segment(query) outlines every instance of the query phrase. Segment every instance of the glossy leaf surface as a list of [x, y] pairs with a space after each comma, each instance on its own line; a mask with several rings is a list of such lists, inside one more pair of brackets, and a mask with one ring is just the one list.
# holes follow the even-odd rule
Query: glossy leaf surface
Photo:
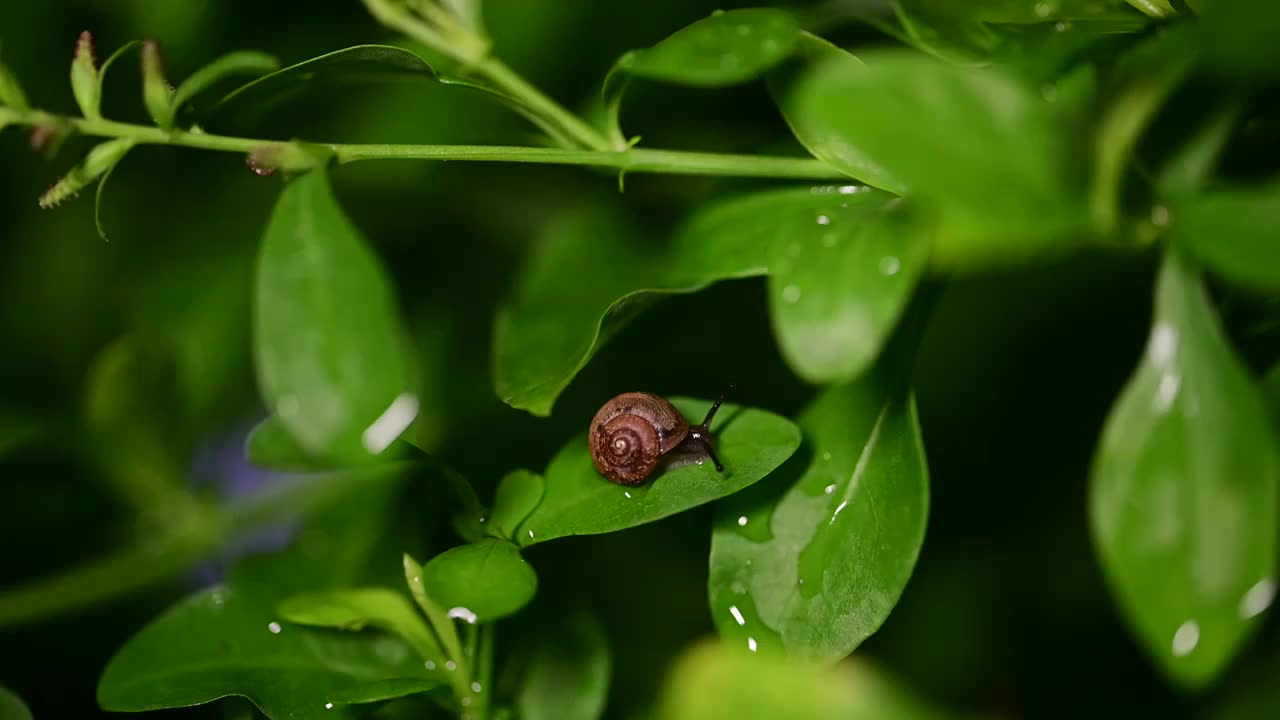
[[836, 197], [815, 216], [797, 215], [795, 229], [779, 233], [787, 239], [774, 245], [768, 282], [771, 319], [784, 358], [802, 379], [815, 383], [845, 382], [854, 379], [875, 361], [910, 300], [928, 262], [930, 225], [921, 221], [902, 200], [875, 190]]
[[447, 610], [449, 615], [471, 623], [494, 621], [515, 613], [532, 600], [537, 588], [537, 577], [533, 569], [521, 556], [518, 548], [509, 541], [492, 538], [453, 548], [429, 560], [423, 567], [423, 585], [430, 598]]
[[298, 594], [288, 597], [277, 605], [277, 611], [283, 619], [296, 624], [356, 631], [369, 627], [385, 630], [401, 637], [419, 652], [425, 660], [431, 660], [442, 666], [444, 661], [442, 652], [416, 607], [408, 597], [397, 591], [384, 588], [345, 588]]
[[704, 87], [719, 87], [747, 82], [788, 57], [796, 46], [799, 29], [795, 19], [785, 11], [765, 8], [750, 8], [718, 12], [678, 31], [652, 47], [627, 53], [616, 64], [615, 71], [668, 83]]
[[[541, 503], [520, 528], [517, 538], [523, 546], [562, 537], [612, 532], [652, 522], [739, 491], [765, 477], [795, 452], [800, 442], [800, 430], [787, 419], [766, 411], [727, 404], [721, 407], [712, 428], [716, 450], [726, 470], [720, 474], [711, 462], [697, 463], [700, 457], [691, 453], [678, 458], [669, 457], [673, 464], [664, 470], [661, 464], [646, 483], [631, 487], [619, 485], [604, 478], [592, 463], [585, 433], [574, 437], [552, 460], [545, 474], [546, 490]], [[712, 402], [678, 397], [669, 399], [686, 418], [702, 419]]]
[[1280, 291], [1280, 183], [1262, 187], [1224, 189], [1189, 198], [1172, 206], [1171, 238], [1212, 272], [1231, 283], [1259, 291]]
[[602, 627], [593, 617], [584, 613], [575, 613], [542, 628], [529, 653], [527, 670], [517, 691], [514, 703], [519, 717], [525, 720], [595, 720], [603, 715], [610, 685], [612, 666], [611, 652]]
[[541, 500], [544, 492], [544, 481], [540, 475], [526, 470], [516, 470], [503, 477], [496, 490], [494, 502], [489, 518], [489, 531], [504, 539], [515, 540], [519, 526], [533, 511]]
[[710, 560], [709, 592], [713, 618], [722, 637], [735, 646], [754, 651], [786, 652], [789, 656], [829, 663], [847, 656], [886, 620], [911, 576], [925, 536], [929, 507], [928, 472], [914, 402], [904, 388], [892, 386], [883, 372], [872, 372], [856, 383], [827, 389], [805, 412], [799, 421], [813, 450], [807, 468], [795, 468], [800, 478], [777, 489], [777, 483], [765, 483], [726, 501], [718, 508]]
[[1037, 92], [998, 68], [975, 69], [952, 66], [906, 51], [881, 51], [862, 55], [865, 66], [847, 62], [825, 62], [802, 78], [783, 104], [793, 125], [810, 129], [812, 146], [822, 137], [835, 146], [828, 153], [834, 157], [854, 153], [900, 181], [906, 191], [939, 210], [933, 257], [938, 264], [963, 266], [978, 262], [1030, 257], [1054, 251], [1065, 236], [1082, 227], [1083, 184], [1071, 182], [1066, 137], [1052, 108]]
[[254, 347], [259, 381], [265, 400], [294, 439], [311, 455], [353, 465], [376, 458], [393, 443], [416, 417], [417, 397], [408, 391], [408, 360], [402, 346], [406, 335], [400, 323], [395, 292], [380, 261], [340, 207], [330, 188], [327, 172], [322, 166], [289, 183], [277, 201], [260, 248], [255, 286]]
[[1280, 467], [1275, 434], [1255, 383], [1229, 347], [1195, 271], [1172, 255], [1161, 268], [1156, 291], [1154, 321], [1144, 355], [1107, 419], [1097, 450], [1090, 489], [1089, 508], [1093, 536], [1108, 581], [1135, 634], [1167, 674], [1184, 686], [1202, 687], [1216, 678], [1236, 654], [1274, 595], [1277, 485]]

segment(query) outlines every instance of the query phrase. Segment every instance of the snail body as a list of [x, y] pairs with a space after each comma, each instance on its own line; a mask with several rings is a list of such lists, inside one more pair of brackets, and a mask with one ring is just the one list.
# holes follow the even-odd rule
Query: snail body
[[712, 459], [718, 471], [724, 470], [712, 448], [709, 439], [709, 425], [723, 399], [723, 395], [712, 407], [701, 425], [692, 427], [671, 403], [658, 395], [642, 392], [628, 392], [616, 396], [603, 405], [593, 418], [588, 436], [591, 458], [598, 471], [608, 479], [621, 485], [637, 485], [642, 483], [654, 472], [663, 456], [681, 445], [695, 445]]

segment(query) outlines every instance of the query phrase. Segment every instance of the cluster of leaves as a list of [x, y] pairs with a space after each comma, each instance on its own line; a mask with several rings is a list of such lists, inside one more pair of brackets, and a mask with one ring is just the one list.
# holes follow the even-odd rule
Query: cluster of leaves
[[[1088, 507], [1099, 560], [1134, 633], [1173, 683], [1200, 689], [1222, 675], [1274, 598], [1279, 451], [1257, 366], [1242, 359], [1220, 322], [1209, 282], [1249, 298], [1280, 292], [1280, 185], [1219, 178], [1217, 169], [1277, 66], [1275, 53], [1234, 39], [1280, 25], [1280, 13], [1235, 1], [1179, 12], [1165, 2], [1054, 2], [898, 0], [886, 16], [850, 4], [849, 15], [897, 41], [853, 55], [778, 9], [720, 12], [618, 60], [604, 83], [601, 133], [620, 154], [639, 143], [621, 129], [627, 88], [642, 81], [710, 88], [764, 82], [797, 140], [850, 184], [775, 188], [728, 198], [699, 209], [668, 239], [651, 238], [608, 207], [574, 213], [548, 228], [493, 323], [493, 387], [509, 406], [543, 417], [603, 345], [664, 297], [743, 277], [766, 276], [771, 326], [790, 369], [821, 390], [794, 422], [764, 409], [727, 405], [714, 431], [726, 473], [698, 464], [665, 471], [637, 489], [609, 484], [593, 469], [584, 434], [569, 439], [541, 473], [514, 467], [485, 503], [459, 473], [430, 458], [420, 425], [432, 398], [420, 380], [388, 272], [334, 195], [327, 159], [293, 143], [267, 145], [250, 159], [289, 176], [261, 239], [253, 295], [255, 368], [270, 416], [250, 435], [247, 456], [260, 467], [297, 473], [316, 514], [389, 500], [405, 478], [427, 478], [439, 495], [454, 491], [463, 507], [453, 524], [464, 543], [420, 563], [403, 555], [405, 590], [354, 579], [379, 548], [344, 549], [343, 564], [309, 557], [304, 543], [259, 563], [243, 562], [225, 582], [185, 599], [130, 640], [103, 673], [98, 698], [109, 711], [179, 707], [242, 694], [271, 717], [334, 717], [369, 703], [429, 701], [465, 717], [597, 717], [608, 687], [609, 647], [590, 616], [571, 616], [496, 671], [494, 628], [533, 599], [539, 580], [521, 552], [538, 542], [625, 530], [716, 501], [707, 592], [712, 616], [727, 647], [759, 656], [697, 648], [674, 672], [658, 710], [666, 717], [737, 717], [720, 699], [807, 717], [928, 715], [857, 664], [815, 672], [849, 656], [889, 615], [908, 581], [925, 538], [930, 484], [909, 373], [939, 284], [951, 275], [1017, 267], [1086, 252], [1152, 255], [1157, 276], [1148, 346], [1099, 435]], [[354, 62], [388, 72], [442, 78], [414, 53], [393, 46], [353, 48], [267, 75], [212, 104], [259, 101], [326, 71]], [[273, 60], [256, 54], [230, 55], [170, 91], [153, 44], [143, 45], [144, 103], [160, 131], [171, 131], [188, 102], [232, 72], [273, 70]], [[133, 141], [108, 140], [45, 198], [50, 205], [109, 172]], [[72, 86], [85, 119], [98, 119], [102, 76], [85, 41], [73, 65]], [[1196, 83], [1214, 100], [1165, 127], [1161, 110]], [[16, 83], [0, 69], [0, 127], [28, 110]], [[480, 28], [475, 2], [427, 3], [456, 27]], [[685, 417], [701, 417], [706, 399], [673, 398]], [[191, 542], [204, 547], [231, 530], [215, 526]], [[573, 147], [576, 140], [547, 126], [551, 142]], [[231, 518], [261, 516], [256, 505]]]

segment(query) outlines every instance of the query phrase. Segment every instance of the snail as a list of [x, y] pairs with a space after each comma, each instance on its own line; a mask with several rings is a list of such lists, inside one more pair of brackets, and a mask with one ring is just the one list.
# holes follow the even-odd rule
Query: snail
[[630, 392], [617, 395], [602, 406], [592, 420], [589, 433], [590, 454], [595, 467], [608, 479], [621, 485], [637, 485], [643, 483], [654, 471], [662, 457], [677, 447], [692, 447], [704, 452], [713, 462], [718, 472], [725, 470], [710, 443], [710, 425], [727, 391], [710, 408], [701, 424], [691, 427], [677, 409], [667, 400], [657, 395], [643, 392]]

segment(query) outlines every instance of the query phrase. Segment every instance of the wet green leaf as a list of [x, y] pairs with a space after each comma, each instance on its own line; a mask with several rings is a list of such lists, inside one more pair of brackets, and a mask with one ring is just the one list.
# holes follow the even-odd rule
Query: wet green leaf
[[32, 714], [20, 697], [15, 693], [4, 686], [0, 686], [0, 719], [7, 720], [32, 720]]
[[753, 193], [710, 205], [691, 216], [665, 248], [637, 236], [630, 224], [609, 208], [601, 207], [569, 216], [551, 227], [527, 263], [513, 298], [499, 311], [495, 326], [493, 374], [496, 392], [509, 405], [539, 415], [548, 415], [557, 397], [597, 351], [631, 319], [668, 294], [696, 292], [718, 281], [766, 274], [770, 253], [775, 244], [790, 239], [821, 238], [824, 230], [816, 219], [826, 208], [838, 208], [844, 196], [859, 191], [855, 186], [817, 187]]
[[629, 52], [619, 59], [613, 70], [634, 76], [674, 84], [704, 87], [718, 87], [740, 84], [751, 80], [789, 56], [795, 48], [799, 31], [796, 21], [789, 13], [778, 9], [748, 8], [715, 13], [678, 31], [650, 48]]
[[402, 344], [407, 336], [400, 322], [394, 288], [379, 260], [338, 204], [329, 185], [327, 172], [322, 166], [289, 183], [276, 204], [260, 248], [254, 300], [254, 351], [260, 386], [267, 403], [300, 446], [313, 456], [354, 464], [379, 458], [411, 423], [417, 411], [417, 397], [409, 391], [409, 364]]
[[367, 626], [384, 630], [399, 636], [415, 648], [425, 661], [432, 661], [442, 667], [444, 662], [443, 652], [410, 599], [399, 592], [384, 588], [343, 588], [308, 592], [290, 596], [277, 604], [277, 611], [284, 620], [302, 625], [357, 631]]
[[939, 212], [933, 259], [941, 265], [962, 266], [1033, 257], [1057, 251], [1083, 226], [1083, 183], [1072, 182], [1066, 133], [1051, 107], [1040, 95], [999, 68], [974, 69], [951, 66], [908, 51], [888, 50], [862, 55], [866, 67], [847, 62], [827, 62], [806, 73], [783, 104], [793, 123], [835, 143], [844, 143], [854, 153], [901, 181], [907, 191]]
[[1134, 632], [1166, 674], [1184, 686], [1202, 687], [1215, 679], [1236, 654], [1274, 595], [1277, 485], [1280, 463], [1274, 432], [1255, 383], [1230, 348], [1195, 272], [1173, 254], [1162, 265], [1157, 285], [1153, 326], [1142, 362], [1118, 398], [1105, 425], [1094, 462], [1089, 501], [1091, 528], [1107, 579]]
[[[545, 474], [545, 494], [532, 515], [521, 525], [517, 539], [524, 546], [561, 537], [612, 532], [652, 522], [737, 492], [765, 477], [792, 455], [800, 444], [800, 430], [787, 419], [766, 411], [726, 404], [718, 412], [712, 430], [716, 451], [726, 469], [719, 473], [711, 463], [697, 464], [698, 456], [682, 456], [665, 469], [661, 466], [644, 484], [628, 487], [604, 479], [591, 461], [585, 433], [575, 436], [552, 460]], [[685, 417], [695, 422], [701, 421], [712, 402], [686, 398], [668, 398]]]
[[668, 671], [654, 718], [661, 720], [735, 720], [739, 718], [758, 720], [790, 720], [797, 717], [815, 720], [926, 720], [945, 716], [915, 697], [911, 691], [867, 661], [851, 659], [833, 667], [819, 668], [765, 654], [756, 654], [722, 644], [704, 642], [685, 651]]
[[772, 322], [783, 356], [800, 377], [814, 383], [848, 382], [860, 374], [874, 362], [907, 305], [928, 263], [930, 225], [921, 222], [901, 199], [879, 192], [868, 191], [839, 197], [815, 217], [799, 217], [796, 230], [779, 235], [790, 239], [774, 244], [768, 283]]
[[519, 525], [533, 512], [544, 494], [544, 480], [539, 474], [525, 470], [515, 470], [504, 476], [496, 489], [494, 502], [489, 519], [489, 530], [499, 537], [509, 540], [515, 540]]
[[533, 569], [520, 555], [519, 549], [509, 541], [491, 538], [452, 549], [431, 559], [423, 568], [423, 585], [428, 595], [442, 607], [449, 608], [448, 615], [469, 622], [491, 622], [516, 613], [532, 599], [537, 590], [537, 577]]
[[611, 680], [612, 660], [609, 646], [602, 626], [594, 617], [584, 612], [579, 612], [539, 627], [538, 639], [532, 640], [527, 660], [528, 667], [515, 697], [515, 706], [521, 720], [597, 720], [604, 712]]
[[843, 658], [880, 627], [894, 607], [912, 573], [925, 536], [929, 503], [928, 471], [913, 399], [901, 384], [893, 384], [885, 372], [873, 371], [858, 382], [827, 389], [799, 419], [813, 450], [798, 480], [786, 484], [766, 483], [724, 502], [718, 509], [710, 560], [709, 592], [713, 618], [722, 637], [733, 644], [754, 651], [782, 651], [793, 657], [828, 663]]
[[397, 637], [371, 633], [352, 634], [285, 625], [275, 612], [270, 598], [252, 587], [218, 586], [193, 594], [163, 614], [130, 640], [109, 662], [99, 682], [98, 701], [108, 711], [139, 711], [195, 705], [234, 695], [245, 696], [270, 718], [303, 720], [352, 717], [329, 696], [351, 698], [367, 686], [395, 679], [429, 680], [423, 662], [412, 648]]
[[1169, 233], [1172, 240], [1211, 271], [1234, 284], [1260, 291], [1280, 291], [1280, 192], [1280, 183], [1272, 183], [1266, 186], [1225, 188], [1194, 196], [1173, 204], [1171, 210], [1172, 223]]

